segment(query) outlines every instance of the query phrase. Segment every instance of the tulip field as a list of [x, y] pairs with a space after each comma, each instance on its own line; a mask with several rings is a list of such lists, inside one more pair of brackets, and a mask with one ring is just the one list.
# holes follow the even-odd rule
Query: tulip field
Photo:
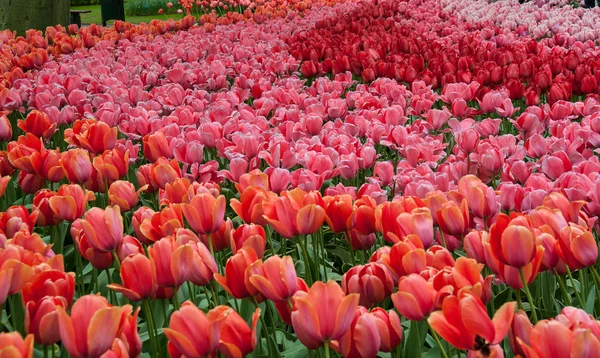
[[186, 12], [179, 18], [134, 25], [119, 20], [109, 27], [56, 26], [18, 36], [9, 30], [0, 31], [0, 357], [176, 357], [393, 358], [473, 357], [600, 358], [600, 281], [598, 254], [600, 230], [600, 11], [563, 0], [520, 2], [513, 0], [228, 0], [216, 2], [179, 0]]

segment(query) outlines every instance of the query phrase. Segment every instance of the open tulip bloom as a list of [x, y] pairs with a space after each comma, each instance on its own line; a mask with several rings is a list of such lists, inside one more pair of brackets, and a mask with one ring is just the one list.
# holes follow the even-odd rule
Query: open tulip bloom
[[165, 3], [161, 18], [137, 25], [119, 20], [111, 26], [53, 26], [20, 34], [0, 30], [0, 315], [0, 357], [66, 356], [79, 357], [359, 357], [598, 357], [600, 352], [600, 279], [598, 257], [600, 198], [600, 69], [597, 44], [600, 39], [600, 13], [567, 0], [498, 1], [468, 0], [181, 0]]

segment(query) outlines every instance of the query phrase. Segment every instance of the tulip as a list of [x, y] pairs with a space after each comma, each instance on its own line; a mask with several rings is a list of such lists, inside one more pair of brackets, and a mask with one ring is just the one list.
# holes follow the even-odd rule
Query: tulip
[[366, 308], [358, 306], [354, 314], [353, 320], [349, 329], [338, 342], [340, 351], [344, 357], [376, 358], [381, 345], [381, 339], [377, 324], [377, 318], [370, 314]]
[[220, 195], [216, 198], [210, 194], [206, 193], [201, 193], [196, 195], [191, 199], [189, 204], [183, 204], [182, 209], [184, 215], [187, 221], [194, 231], [199, 234], [210, 234], [216, 232], [222, 224], [226, 206], [226, 201], [224, 196]]
[[4, 332], [0, 334], [0, 356], [9, 358], [13, 357], [32, 358], [34, 353], [34, 336], [30, 334], [23, 339], [19, 332]]
[[138, 253], [124, 259], [121, 263], [120, 270], [120, 274], [122, 285], [116, 284], [109, 284], [107, 287], [121, 293], [131, 301], [139, 301], [152, 296], [157, 290], [156, 270], [151, 261], [144, 254]]
[[360, 295], [359, 305], [369, 308], [375, 304], [383, 302], [386, 298], [390, 296], [394, 290], [394, 283], [385, 266], [378, 263], [368, 263], [368, 264], [353, 267], [342, 276], [342, 289], [346, 294], [357, 293]]
[[0, 177], [0, 197], [1, 199], [4, 195], [9, 184], [10, 185], [11, 185], [12, 177], [7, 175], [7, 176]]
[[548, 357], [552, 358], [565, 357], [580, 357], [593, 356], [600, 348], [600, 341], [594, 333], [589, 329], [574, 329], [557, 320], [544, 320], [537, 323], [532, 329], [529, 336], [530, 343], [528, 344], [523, 340], [516, 338], [521, 346], [527, 358]]
[[531, 331], [533, 327], [527, 315], [523, 310], [519, 310], [515, 315], [510, 327], [509, 332], [509, 341], [512, 351], [515, 355], [519, 355], [524, 356], [525, 354], [521, 346], [521, 342], [528, 345], [530, 344], [530, 337]]
[[358, 294], [351, 294], [346, 296], [338, 284], [333, 281], [325, 283], [319, 281], [314, 283], [307, 293], [297, 293], [293, 299], [295, 306], [291, 316], [292, 324], [295, 331], [300, 341], [309, 349], [316, 349], [324, 344], [327, 346], [331, 340], [339, 340], [347, 332], [351, 325], [353, 318], [353, 314], [358, 306], [359, 298]]
[[74, 148], [63, 153], [60, 163], [67, 179], [72, 183], [82, 184], [88, 181], [92, 174], [92, 164], [88, 153], [86, 150], [78, 148]]
[[250, 283], [249, 278], [245, 274], [249, 266], [258, 260], [256, 253], [251, 247], [242, 247], [237, 253], [228, 259], [225, 266], [225, 276], [218, 274], [214, 275], [215, 280], [234, 298], [239, 299], [254, 296], [258, 293], [257, 289]]
[[263, 216], [263, 202], [271, 195], [266, 191], [264, 189], [259, 187], [249, 186], [240, 194], [240, 200], [235, 199], [231, 199], [230, 204], [235, 213], [246, 223], [251, 223], [263, 226], [267, 224], [267, 222]]
[[394, 310], [386, 311], [379, 307], [377, 307], [371, 310], [371, 315], [377, 319], [375, 322], [380, 337], [381, 343], [380, 351], [385, 352], [391, 352], [401, 344], [403, 336], [403, 332], [400, 319]]
[[217, 231], [211, 234], [199, 235], [200, 241], [206, 246], [210, 248], [212, 244], [213, 253], [219, 252], [229, 247], [232, 240], [233, 224], [232, 219], [228, 218], [223, 221], [221, 225]]
[[570, 225], [561, 229], [558, 241], [559, 247], [558, 253], [561, 259], [572, 269], [581, 269], [595, 264], [598, 257], [598, 247], [592, 233], [581, 226], [576, 224], [570, 223]]
[[434, 290], [432, 282], [427, 282], [424, 278], [417, 274], [411, 274], [400, 279], [397, 292], [391, 295], [392, 300], [396, 309], [403, 316], [410, 320], [419, 321], [424, 319], [433, 311], [437, 303], [437, 292]]
[[377, 237], [374, 233], [368, 234], [362, 234], [355, 230], [351, 230], [347, 239], [349, 243], [353, 250], [367, 250], [371, 248], [375, 243]]
[[82, 257], [91, 263], [94, 268], [101, 270], [109, 268], [113, 262], [113, 255], [109, 252], [101, 252], [90, 245], [81, 225], [82, 220], [78, 219], [71, 226], [70, 233], [77, 248]]
[[130, 235], [124, 235], [121, 245], [117, 248], [116, 253], [118, 258], [120, 262], [124, 260], [129, 256], [141, 253], [145, 253], [144, 248], [139, 240], [134, 237]]
[[[122, 342], [125, 349], [123, 351], [125, 353], [121, 356], [139, 357], [142, 351], [142, 343], [141, 339], [139, 335], [137, 321], [140, 308], [137, 308], [133, 315], [127, 316], [125, 321], [121, 335], [115, 342], [118, 341]], [[116, 345], [113, 341], [113, 347]]]
[[236, 311], [229, 307], [225, 306], [218, 306], [209, 312], [207, 316], [209, 320], [220, 321], [219, 352], [227, 358], [239, 358], [244, 357], [253, 351], [257, 343], [256, 328], [260, 314], [260, 308], [256, 309], [252, 316], [252, 327], [250, 328], [246, 322]]
[[30, 233], [33, 232], [35, 224], [37, 220], [37, 213], [33, 211], [29, 213], [28, 209], [23, 206], [16, 206], [16, 205], [8, 208], [0, 218], [0, 228], [5, 234], [7, 238], [13, 238], [18, 232], [23, 231]]
[[155, 132], [157, 133], [147, 134], [143, 139], [143, 152], [146, 159], [150, 162], [156, 162], [159, 158], [163, 157], [169, 159], [173, 158], [173, 151], [171, 150], [165, 134], [161, 132]]
[[282, 236], [290, 239], [300, 235], [306, 235], [314, 233], [322, 226], [326, 216], [325, 210], [321, 206], [314, 204], [310, 204], [304, 205], [304, 199], [307, 193], [299, 189], [282, 193], [282, 196], [270, 200], [263, 203], [264, 219]]
[[110, 207], [109, 205], [105, 210], [95, 207], [86, 212], [82, 220], [80, 218], [80, 225], [89, 242], [92, 247], [101, 252], [108, 252], [115, 251], [121, 244], [123, 237], [123, 219], [118, 206]]
[[54, 214], [51, 208], [48, 200], [57, 194], [47, 189], [42, 189], [36, 193], [34, 197], [33, 202], [34, 211], [38, 213], [36, 224], [40, 226], [51, 226], [59, 224], [62, 220]]
[[66, 129], [64, 133], [65, 141], [75, 146], [80, 147], [94, 153], [98, 154], [102, 153], [106, 150], [112, 150], [117, 140], [118, 131], [117, 127], [111, 127], [107, 124], [103, 122], [90, 119], [87, 120], [77, 121], [72, 128]]
[[401, 213], [405, 211], [403, 206], [401, 202], [397, 201], [391, 202], [385, 202], [377, 207], [374, 214], [375, 217], [377, 230], [382, 233], [384, 238], [386, 242], [392, 243], [396, 243], [399, 238], [396, 235], [390, 236], [390, 231], [392, 234], [395, 230], [396, 224], [396, 219]]
[[96, 199], [93, 193], [88, 191], [84, 191], [79, 185], [72, 184], [70, 185], [62, 185], [58, 190], [55, 196], [51, 197], [49, 200], [50, 207], [56, 216], [62, 220], [69, 221], [74, 221], [82, 216], [86, 209], [88, 201]]
[[500, 214], [497, 219], [496, 223], [490, 228], [490, 243], [495, 257], [504, 264], [517, 268], [522, 268], [533, 260], [536, 254], [536, 249], [535, 234], [525, 216], [515, 216], [511, 218], [504, 214]]
[[326, 197], [324, 210], [326, 215], [325, 220], [333, 233], [348, 232], [353, 229], [356, 221], [356, 213], [353, 206], [352, 197], [349, 195], [338, 195], [340, 196]]
[[61, 307], [65, 308], [66, 303], [63, 297], [44, 296], [40, 301], [30, 301], [25, 304], [25, 329], [28, 334], [33, 334], [37, 343], [44, 345], [51, 345], [57, 343], [60, 339], [60, 331], [56, 329], [58, 322], [57, 307]]
[[247, 271], [252, 272], [249, 278], [250, 283], [267, 299], [277, 302], [286, 301], [298, 291], [298, 279], [296, 275], [296, 271], [291, 256], [286, 256], [282, 258], [276, 255], [269, 258], [263, 262], [259, 260], [250, 265]]
[[461, 236], [466, 233], [470, 226], [470, 218], [466, 199], [463, 199], [460, 205], [458, 205], [451, 201], [445, 203], [437, 212], [437, 221], [440, 228], [444, 233], [455, 236]]
[[27, 116], [25, 120], [18, 120], [18, 127], [27, 133], [31, 133], [38, 137], [42, 137], [46, 140], [50, 138], [55, 131], [57, 124], [52, 122], [46, 113], [36, 110], [32, 110]]
[[92, 356], [96, 357], [101, 355], [110, 349], [115, 338], [118, 338], [122, 333], [126, 319], [132, 312], [132, 308], [129, 304], [121, 307], [112, 307], [104, 297], [95, 295], [87, 295], [78, 299], [73, 305], [70, 316], [66, 313], [65, 308], [57, 306], [58, 326], [63, 346], [72, 357], [81, 358]]
[[517, 302], [506, 302], [496, 312], [493, 319], [489, 318], [487, 311], [480, 299], [466, 292], [462, 297], [450, 296], [446, 297], [442, 305], [442, 310], [433, 312], [428, 319], [428, 323], [439, 335], [458, 349], [479, 350], [485, 355], [486, 350], [491, 346], [498, 344], [503, 341], [507, 334], [513, 319]]
[[[167, 236], [173, 235], [176, 231], [184, 226], [182, 210], [180, 204], [173, 204], [164, 208], [159, 212], [155, 213], [154, 212], [150, 218], [145, 217], [151, 213], [149, 210], [139, 210], [139, 217], [144, 219], [139, 226], [140, 235], [138, 237], [142, 243], [149, 245]], [[135, 213], [133, 222], [135, 227], [137, 219]]]
[[65, 309], [69, 308], [73, 299], [75, 286], [74, 275], [71, 273], [67, 273], [56, 270], [48, 270], [36, 274], [31, 281], [25, 283], [21, 291], [23, 302], [25, 305], [29, 302], [38, 302], [47, 296], [58, 297], [62, 297], [64, 300], [64, 305]]
[[239, 248], [247, 246], [252, 247], [256, 253], [259, 259], [263, 259], [266, 243], [266, 234], [264, 228], [261, 226], [253, 224], [243, 224], [231, 233], [231, 240], [230, 244], [233, 255], [237, 252]]
[[186, 244], [191, 246], [193, 251], [192, 266], [188, 280], [196, 286], [205, 286], [212, 282], [214, 274], [218, 272], [218, 267], [217, 263], [207, 247], [201, 242], [191, 242]]
[[0, 141], [5, 142], [7, 142], [11, 140], [13, 132], [12, 127], [10, 121], [6, 115], [2, 114], [1, 116], [0, 114]]
[[171, 235], [155, 242], [148, 250], [150, 260], [156, 271], [156, 280], [158, 285], [162, 287], [178, 288], [189, 278], [192, 268], [194, 256], [193, 250], [190, 245], [179, 245]]
[[129, 211], [137, 205], [139, 193], [145, 190], [147, 186], [142, 187], [136, 191], [134, 185], [130, 182], [118, 180], [111, 184], [108, 190], [108, 194], [110, 205], [114, 206], [118, 206], [124, 212]]
[[168, 328], [164, 328], [163, 330], [168, 340], [169, 352], [173, 352], [174, 348], [181, 355], [188, 357], [205, 357], [214, 355], [219, 345], [220, 327], [224, 318], [222, 315], [206, 315], [190, 301], [187, 301], [182, 304], [180, 309], [172, 314], [170, 320]]
[[131, 220], [131, 224], [133, 227], [136, 238], [142, 242], [147, 243], [147, 244], [152, 242], [142, 233], [141, 228], [142, 222], [146, 219], [151, 219], [155, 213], [152, 209], [142, 206], [136, 210], [133, 214]]

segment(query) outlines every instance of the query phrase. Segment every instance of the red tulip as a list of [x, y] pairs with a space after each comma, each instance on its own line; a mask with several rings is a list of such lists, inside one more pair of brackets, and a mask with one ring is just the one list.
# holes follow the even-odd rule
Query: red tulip
[[108, 190], [108, 196], [110, 201], [110, 205], [114, 206], [118, 206], [123, 212], [127, 212], [136, 206], [138, 202], [138, 196], [140, 192], [144, 191], [147, 187], [145, 186], [136, 191], [134, 185], [130, 182], [118, 180], [111, 184]]
[[249, 186], [240, 194], [240, 200], [235, 199], [231, 199], [230, 204], [235, 213], [246, 223], [250, 223], [263, 226], [267, 224], [267, 222], [264, 218], [263, 203], [267, 198], [274, 195], [273, 193], [266, 191], [262, 188], [253, 186]]
[[356, 213], [354, 209], [352, 197], [349, 195], [338, 195], [340, 196], [326, 197], [324, 209], [325, 211], [325, 220], [333, 233], [348, 232], [353, 229], [356, 221]]
[[[144, 210], [145, 211], [138, 210], [139, 214], [143, 220], [139, 226], [139, 231], [141, 235], [138, 234], [138, 238], [143, 243], [149, 245], [167, 236], [173, 235], [177, 230], [184, 227], [183, 216], [180, 204], [173, 204], [164, 208], [159, 212], [155, 213], [154, 212], [150, 218], [145, 217], [150, 214], [150, 211]], [[136, 224], [137, 217], [134, 213], [134, 229]]]
[[275, 198], [271, 198], [263, 203], [264, 217], [267, 222], [282, 236], [290, 239], [300, 235], [305, 235], [315, 233], [322, 225], [326, 216], [324, 209], [320, 206], [312, 203], [304, 203], [307, 193], [300, 189], [295, 189], [291, 191], [282, 192], [282, 196]]
[[21, 292], [24, 305], [30, 302], [35, 302], [39, 301], [46, 296], [61, 297], [64, 299], [64, 308], [69, 308], [73, 299], [75, 286], [74, 277], [73, 273], [67, 273], [56, 270], [49, 270], [38, 273], [30, 281], [24, 284]]
[[37, 343], [44, 345], [51, 345], [56, 343], [61, 339], [60, 335], [60, 331], [56, 329], [58, 322], [57, 307], [61, 307], [65, 308], [66, 303], [63, 297], [46, 296], [38, 301], [30, 301], [25, 304], [25, 329], [28, 334], [33, 334]]
[[397, 292], [391, 295], [392, 300], [396, 309], [403, 316], [410, 320], [419, 321], [425, 318], [433, 311], [437, 304], [437, 297], [438, 293], [434, 290], [432, 282], [427, 282], [424, 278], [417, 274], [411, 274], [400, 279]]
[[11, 140], [12, 136], [13, 133], [12, 128], [10, 121], [6, 115], [2, 114], [1, 116], [0, 114], [0, 141], [4, 142], [5, 141], [7, 142]]
[[33, 202], [34, 211], [38, 213], [36, 224], [40, 226], [51, 226], [61, 223], [62, 219], [56, 216], [52, 210], [49, 203], [49, 199], [57, 194], [47, 189], [42, 189], [36, 193], [34, 197]]
[[87, 150], [93, 153], [100, 154], [107, 150], [113, 149], [117, 140], [118, 131], [117, 127], [111, 127], [106, 123], [92, 119], [87, 119], [85, 120], [79, 120], [74, 123], [73, 128], [66, 129], [64, 133], [65, 141], [70, 144]]
[[[182, 304], [180, 309], [172, 314], [169, 323], [169, 328], [162, 329], [169, 341], [168, 346], [171, 356], [202, 357], [214, 356], [219, 345], [220, 328], [224, 319], [223, 315], [206, 315], [190, 301], [187, 301]], [[177, 354], [172, 353], [177, 352]]]
[[359, 305], [355, 311], [350, 328], [342, 337], [338, 342], [339, 350], [343, 357], [370, 358], [376, 358], [381, 345], [381, 339], [377, 324], [377, 318], [370, 314], [366, 308]]
[[263, 259], [266, 243], [266, 234], [264, 228], [261, 226], [253, 224], [243, 224], [231, 233], [231, 240], [230, 244], [233, 255], [237, 252], [239, 248], [247, 246], [252, 247], [256, 253], [259, 259]]
[[535, 234], [528, 219], [524, 216], [513, 216], [510, 218], [504, 214], [500, 214], [497, 218], [496, 223], [490, 228], [490, 244], [495, 257], [504, 264], [517, 268], [524, 267], [533, 260], [536, 254], [536, 245]]
[[227, 358], [243, 358], [253, 351], [257, 343], [256, 328], [260, 314], [260, 308], [256, 309], [252, 316], [252, 327], [250, 328], [246, 322], [236, 311], [229, 307], [225, 306], [218, 306], [208, 313], [208, 320], [220, 320], [219, 352]]
[[365, 265], [354, 266], [343, 275], [342, 280], [342, 288], [346, 294], [353, 293], [358, 293], [360, 296], [359, 305], [369, 308], [375, 304], [383, 302], [386, 298], [390, 296], [394, 290], [394, 282], [390, 276], [386, 267], [378, 263], [369, 263]]
[[286, 301], [292, 297], [298, 290], [298, 280], [293, 262], [290, 256], [280, 257], [276, 255], [269, 258], [263, 262], [259, 260], [250, 265], [247, 270], [251, 273], [249, 277], [249, 282], [264, 296], [268, 299], [277, 302]]
[[90, 245], [81, 225], [82, 220], [78, 219], [71, 225], [70, 234], [81, 256], [91, 263], [94, 268], [101, 270], [111, 267], [113, 260], [113, 255], [109, 252], [103, 252], [96, 249]]
[[315, 349], [332, 340], [339, 340], [349, 329], [353, 319], [353, 315], [358, 305], [359, 298], [357, 294], [344, 295], [343, 291], [338, 284], [333, 281], [325, 283], [319, 281], [314, 283], [307, 293], [299, 292], [293, 297], [294, 307], [291, 318], [294, 329], [300, 341], [309, 349]]
[[380, 351], [385, 352], [390, 352], [397, 348], [401, 344], [403, 336], [403, 332], [400, 319], [394, 310], [386, 311], [379, 307], [377, 307], [371, 310], [371, 315], [377, 319], [375, 322], [381, 341]]
[[593, 356], [600, 348], [600, 340], [592, 330], [588, 329], [580, 329], [572, 328], [557, 320], [544, 320], [537, 323], [532, 329], [529, 336], [529, 344], [518, 338], [517, 339], [523, 350], [526, 358], [550, 357], [548, 358], [571, 357], [584, 357]]
[[88, 153], [86, 150], [78, 148], [73, 148], [63, 153], [60, 162], [66, 177], [70, 182], [80, 184], [88, 181], [92, 174], [92, 163]]
[[144, 248], [139, 240], [134, 237], [129, 235], [124, 235], [121, 244], [116, 251], [118, 259], [121, 261], [125, 260], [128, 256], [138, 254], [140, 253], [143, 254], [145, 253]]
[[152, 263], [156, 270], [156, 279], [159, 286], [164, 287], [177, 288], [189, 279], [192, 268], [194, 257], [193, 248], [189, 245], [179, 245], [172, 236], [168, 236], [157, 241], [148, 249], [149, 256]]
[[237, 253], [228, 259], [225, 268], [225, 276], [218, 274], [214, 275], [215, 280], [233, 297], [239, 299], [252, 296], [256, 296], [258, 293], [257, 289], [250, 283], [249, 278], [251, 276], [246, 277], [247, 268], [252, 264], [258, 260], [256, 253], [251, 247], [242, 247]]
[[88, 201], [96, 199], [95, 198], [94, 194], [81, 188], [81, 186], [74, 184], [69, 185], [62, 185], [58, 190], [57, 194], [49, 199], [49, 204], [56, 217], [66, 221], [73, 221], [82, 216], [86, 209]]
[[216, 232], [222, 224], [226, 205], [226, 201], [224, 196], [220, 195], [216, 198], [210, 194], [206, 193], [196, 194], [191, 200], [189, 204], [183, 204], [182, 209], [187, 221], [197, 234], [210, 234]]
[[470, 229], [470, 218], [466, 199], [463, 199], [460, 205], [458, 205], [452, 201], [446, 202], [437, 212], [437, 221], [440, 228], [444, 233], [455, 236], [462, 236]]
[[157, 132], [145, 135], [143, 139], [143, 149], [144, 157], [150, 162], [156, 162], [159, 158], [163, 157], [169, 159], [173, 158], [173, 152], [170, 147], [166, 137], [164, 133], [160, 132]]
[[105, 210], [95, 207], [87, 211], [84, 215], [83, 219], [80, 219], [80, 225], [89, 242], [92, 247], [101, 252], [108, 252], [115, 251], [121, 244], [123, 237], [123, 219], [118, 206], [110, 207], [109, 205]]
[[107, 287], [121, 293], [131, 301], [139, 301], [152, 296], [157, 290], [156, 270], [151, 261], [143, 254], [136, 254], [126, 258], [121, 262], [120, 273], [122, 285], [116, 284], [109, 284]]
[[111, 348], [114, 339], [119, 337], [123, 330], [126, 319], [132, 312], [132, 308], [129, 304], [122, 307], [114, 307], [110, 305], [104, 297], [93, 295], [87, 295], [78, 299], [72, 307], [70, 316], [66, 313], [65, 309], [59, 306], [57, 307], [58, 321], [58, 326], [63, 346], [72, 357], [81, 358], [93, 356], [94, 357], [100, 356]]
[[585, 268], [594, 265], [598, 258], [598, 247], [593, 235], [592, 232], [577, 224], [570, 223], [569, 226], [562, 228], [558, 240], [558, 253], [560, 257], [572, 270]]
[[515, 355], [519, 355], [524, 356], [525, 354], [521, 346], [521, 342], [527, 345], [531, 344], [530, 343], [530, 337], [531, 331], [533, 327], [527, 315], [524, 311], [520, 310], [515, 314], [513, 321], [509, 330], [509, 341], [512, 351]]
[[27, 116], [25, 120], [18, 120], [18, 127], [27, 133], [31, 133], [38, 137], [49, 139], [55, 131], [57, 124], [52, 122], [46, 113], [36, 110], [32, 110]]

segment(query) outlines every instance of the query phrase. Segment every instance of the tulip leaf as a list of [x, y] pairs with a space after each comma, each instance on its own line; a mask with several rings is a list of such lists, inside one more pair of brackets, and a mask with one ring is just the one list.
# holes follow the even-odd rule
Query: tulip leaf
[[427, 321], [423, 320], [421, 321], [411, 321], [409, 329], [407, 333], [408, 337], [404, 347], [403, 357], [421, 357], [421, 354], [427, 334], [428, 330], [428, 326]]
[[421, 356], [424, 358], [432, 358], [436, 357], [436, 358], [441, 356], [441, 353], [439, 347], [436, 345], [433, 346], [433, 347], [424, 354]]
[[586, 313], [591, 314], [593, 314], [594, 309], [594, 305], [596, 296], [596, 289], [591, 289], [587, 297], [584, 309]]
[[556, 284], [557, 284], [555, 276], [544, 271], [542, 279], [538, 280], [540, 283], [542, 290], [542, 301], [544, 309], [547, 311], [549, 317], [556, 313], [554, 310], [555, 306], [554, 304], [554, 300], [556, 289]]
[[303, 358], [308, 356], [308, 351], [306, 347], [298, 340], [293, 343], [294, 344], [289, 345], [287, 349], [283, 352], [281, 352], [281, 356], [287, 358]]

